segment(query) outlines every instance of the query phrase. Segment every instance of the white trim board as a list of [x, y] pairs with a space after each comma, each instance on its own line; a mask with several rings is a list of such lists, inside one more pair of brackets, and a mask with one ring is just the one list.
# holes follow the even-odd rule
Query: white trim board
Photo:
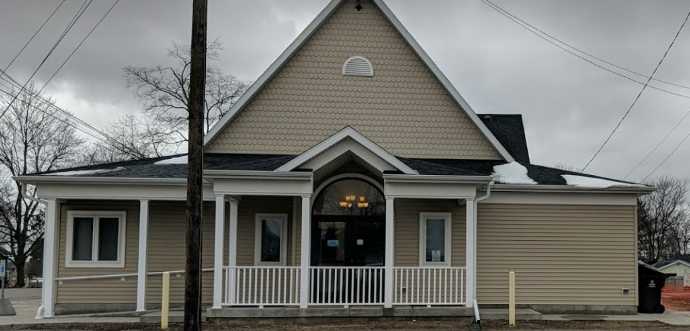
[[[322, 166], [348, 151], [357, 155], [373, 166], [381, 171], [386, 170], [385, 164], [377, 161], [376, 156], [392, 167], [406, 174], [418, 174], [418, 172], [405, 164], [392, 154], [373, 142], [351, 127], [346, 127], [294, 158], [275, 170], [278, 172], [292, 171], [301, 166], [315, 159], [332, 148], [336, 148], [341, 142], [345, 143], [348, 138], [366, 149], [364, 150], [358, 149], [356, 145], [349, 145], [345, 144], [341, 150], [336, 150], [335, 155], [329, 155], [323, 160], [318, 160], [315, 164]], [[367, 151], [374, 155], [368, 155]]]
[[[335, 11], [343, 0], [332, 0], [287, 48], [250, 87], [230, 110], [213, 126], [204, 139], [205, 146], [215, 139], [218, 135], [249, 103], [258, 93], [279, 71], [288, 61], [325, 22]], [[413, 50], [430, 70], [464, 112], [479, 129], [503, 158], [508, 162], [515, 161], [512, 156], [478, 117], [472, 108], [461, 95], [418, 43], [382, 0], [371, 1], [382, 11], [384, 15]]]

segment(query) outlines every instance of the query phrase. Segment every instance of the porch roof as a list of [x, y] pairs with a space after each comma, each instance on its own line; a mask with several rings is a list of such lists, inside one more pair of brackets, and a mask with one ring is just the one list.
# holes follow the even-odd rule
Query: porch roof
[[[186, 154], [180, 154], [164, 157], [102, 164], [64, 169], [29, 175], [33, 177], [67, 177], [122, 178], [186, 178]], [[505, 164], [505, 161], [495, 160], [432, 159], [411, 158], [398, 158], [421, 175], [454, 176], [491, 176], [496, 165]], [[237, 154], [205, 154], [204, 169], [209, 170], [268, 171], [273, 171], [297, 156], [294, 155]], [[627, 183], [619, 180], [571, 171], [531, 164], [523, 164], [528, 171], [527, 175], [539, 185], [568, 185], [563, 175], [571, 175]]]

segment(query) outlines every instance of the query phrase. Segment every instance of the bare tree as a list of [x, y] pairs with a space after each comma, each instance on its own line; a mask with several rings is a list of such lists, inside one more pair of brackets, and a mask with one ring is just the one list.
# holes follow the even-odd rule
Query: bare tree
[[[12, 105], [7, 113], [0, 121], [0, 163], [13, 176], [18, 176], [47, 171], [64, 166], [74, 161], [78, 149], [82, 142], [75, 134], [72, 126], [60, 118], [57, 110], [50, 105], [50, 101], [39, 97], [33, 89], [29, 88]], [[24, 286], [25, 266], [27, 259], [39, 245], [43, 235], [44, 213], [40, 204], [36, 198], [36, 191], [33, 186], [25, 185], [17, 181], [11, 180], [0, 190], [0, 243], [9, 249], [9, 259], [17, 268], [17, 286]]]
[[688, 215], [686, 211], [686, 198], [688, 191], [687, 182], [676, 178], [664, 177], [651, 184], [656, 187], [656, 191], [638, 199], [638, 236], [640, 257], [648, 263], [654, 263], [662, 259], [673, 257], [687, 251], [688, 233], [682, 231], [687, 231]]
[[85, 164], [94, 164], [106, 162], [113, 162], [136, 159], [141, 159], [166, 155], [176, 151], [181, 142], [169, 135], [167, 129], [153, 120], [142, 119], [132, 115], [124, 115], [119, 119], [112, 123], [110, 128], [107, 133], [111, 139], [96, 141], [93, 142], [86, 147], [81, 155], [80, 163]]
[[[189, 48], [174, 44], [168, 53], [173, 63], [168, 66], [137, 67], [129, 66], [124, 68], [124, 73], [128, 86], [133, 89], [144, 104], [146, 112], [152, 116], [157, 122], [162, 124], [169, 130], [167, 133], [176, 137], [178, 143], [187, 141], [187, 127], [189, 99], [189, 78], [191, 61]], [[208, 47], [208, 59], [210, 63], [206, 70], [206, 85], [204, 111], [204, 126], [205, 132], [225, 114], [246, 90], [247, 85], [230, 75], [224, 74], [212, 63], [217, 60], [222, 47], [218, 42], [211, 42]]]

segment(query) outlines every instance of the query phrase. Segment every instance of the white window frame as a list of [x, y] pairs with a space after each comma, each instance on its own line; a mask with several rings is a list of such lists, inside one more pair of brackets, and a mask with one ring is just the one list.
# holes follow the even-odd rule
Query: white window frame
[[[451, 266], [451, 259], [452, 245], [451, 241], [452, 237], [451, 231], [452, 227], [452, 220], [451, 213], [447, 212], [421, 212], [419, 215], [419, 261], [420, 266]], [[437, 219], [440, 218], [445, 220], [445, 248], [445, 261], [441, 262], [430, 262], [426, 261], [426, 224], [429, 219]]]
[[[255, 230], [254, 247], [255, 265], [270, 266], [285, 266], [287, 259], [288, 219], [288, 215], [284, 213], [257, 213], [255, 216]], [[274, 262], [261, 261], [261, 248], [262, 241], [261, 234], [261, 220], [268, 218], [278, 218], [282, 222], [281, 233], [280, 261]]]
[[[126, 211], [99, 211], [77, 210], [72, 210], [67, 213], [65, 264], [68, 268], [124, 268], [125, 263], [126, 233]], [[92, 234], [92, 259], [89, 261], [73, 260], [73, 244], [74, 218], [79, 217], [87, 217], [93, 219]], [[99, 235], [99, 226], [101, 218], [117, 218], [119, 231], [118, 236], [117, 261], [98, 261]]]

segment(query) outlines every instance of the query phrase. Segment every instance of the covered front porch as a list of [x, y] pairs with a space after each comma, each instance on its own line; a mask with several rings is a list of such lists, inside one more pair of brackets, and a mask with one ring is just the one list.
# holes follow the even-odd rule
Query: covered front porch
[[[317, 306], [382, 306], [388, 308], [394, 305], [417, 306], [471, 306], [474, 299], [474, 239], [476, 197], [454, 198], [388, 197], [384, 199], [385, 212], [380, 231], [375, 216], [368, 218], [325, 216], [314, 212], [312, 195], [305, 195], [293, 199], [292, 215], [276, 213], [256, 213], [253, 218], [240, 218], [238, 214], [242, 203], [254, 200], [252, 196], [233, 194], [218, 194], [216, 203], [215, 235], [213, 290], [213, 309], [247, 306], [262, 308], [272, 306], [294, 306], [302, 308]], [[242, 249], [253, 249], [254, 261], [237, 262], [238, 250], [238, 241]], [[373, 223], [363, 229], [349, 229], [365, 221]], [[345, 184], [352, 179], [347, 175], [340, 178]], [[247, 244], [248, 236], [254, 239], [254, 244]], [[396, 219], [396, 211], [402, 215]]]
[[[268, 307], [376, 306], [387, 308], [395, 306], [472, 306], [476, 295], [476, 222], [477, 192], [486, 191], [491, 181], [490, 176], [435, 176], [421, 175], [393, 156], [352, 131], [331, 142], [326, 141], [282, 166], [279, 172], [259, 172], [207, 170], [204, 175], [212, 184], [215, 200], [215, 237], [212, 310], [251, 306], [262, 309]], [[291, 201], [290, 213], [264, 213], [256, 209], [253, 215], [239, 215], [243, 203], [259, 197], [268, 202], [271, 198]], [[238, 254], [246, 256], [246, 249], [253, 250], [253, 260], [238, 264]]]

